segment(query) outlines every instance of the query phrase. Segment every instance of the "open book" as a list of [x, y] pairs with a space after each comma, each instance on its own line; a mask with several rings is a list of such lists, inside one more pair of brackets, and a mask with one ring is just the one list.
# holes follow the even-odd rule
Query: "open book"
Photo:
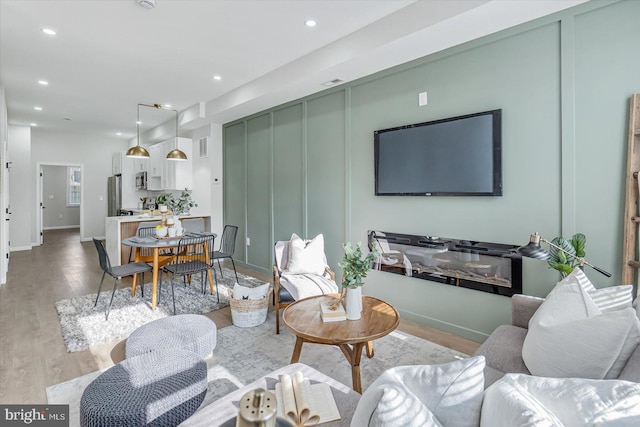
[[280, 380], [276, 385], [277, 415], [284, 418], [298, 426], [310, 426], [331, 421], [337, 420], [341, 418], [329, 385], [325, 383], [310, 384], [309, 380], [304, 378], [302, 372], [297, 372], [292, 376], [285, 374], [281, 375]]

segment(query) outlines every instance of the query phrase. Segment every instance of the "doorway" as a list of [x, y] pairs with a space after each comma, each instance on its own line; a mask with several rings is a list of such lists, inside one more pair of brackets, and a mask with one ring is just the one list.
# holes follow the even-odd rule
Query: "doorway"
[[43, 245], [45, 241], [45, 230], [79, 229], [78, 241], [82, 240], [84, 223], [83, 190], [84, 186], [82, 185], [84, 172], [82, 164], [52, 163], [38, 163], [37, 168], [38, 173], [36, 199], [36, 238], [38, 245]]

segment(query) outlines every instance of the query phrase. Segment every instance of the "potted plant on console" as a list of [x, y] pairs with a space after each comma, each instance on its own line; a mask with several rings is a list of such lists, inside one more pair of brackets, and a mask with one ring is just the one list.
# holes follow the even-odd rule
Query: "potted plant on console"
[[339, 265], [343, 269], [342, 285], [344, 294], [346, 289], [346, 316], [347, 320], [357, 320], [361, 318], [362, 304], [362, 297], [361, 288], [364, 283], [363, 281], [371, 267], [371, 264], [378, 255], [375, 251], [369, 253], [366, 257], [362, 258], [361, 242], [354, 247], [348, 242], [343, 245], [344, 251], [344, 255]]

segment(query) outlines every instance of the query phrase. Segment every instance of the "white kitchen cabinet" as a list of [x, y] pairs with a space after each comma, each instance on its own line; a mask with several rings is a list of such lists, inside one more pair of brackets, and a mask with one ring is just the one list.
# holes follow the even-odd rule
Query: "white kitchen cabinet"
[[112, 175], [117, 175], [122, 173], [122, 161], [123, 153], [119, 152], [117, 152], [113, 154], [112, 159]]
[[135, 158], [134, 161], [134, 168], [136, 173], [146, 171], [150, 170], [149, 169], [149, 167], [150, 159], [146, 158]]
[[[192, 151], [192, 140], [189, 138], [178, 138], [177, 144], [179, 149], [185, 153], [187, 157], [187, 161], [181, 161], [165, 160], [165, 172], [163, 178], [163, 186], [165, 190], [176, 190], [193, 189]], [[165, 141], [165, 148], [167, 153], [176, 147], [174, 140]]]
[[165, 143], [158, 143], [148, 148], [150, 155], [148, 175], [148, 190], [159, 191], [164, 189], [163, 183], [164, 179], [163, 178], [165, 166], [164, 167], [166, 156]]

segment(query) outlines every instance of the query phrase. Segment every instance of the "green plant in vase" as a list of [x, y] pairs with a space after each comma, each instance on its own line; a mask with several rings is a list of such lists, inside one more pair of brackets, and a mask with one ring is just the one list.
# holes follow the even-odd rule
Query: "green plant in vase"
[[191, 193], [185, 188], [181, 193], [177, 200], [174, 200], [172, 211], [177, 215], [188, 214], [193, 207], [197, 207], [198, 205], [192, 198]]
[[361, 288], [364, 283], [363, 279], [366, 277], [372, 263], [378, 255], [375, 250], [363, 257], [361, 243], [358, 243], [355, 247], [349, 242], [343, 244], [344, 254], [342, 260], [339, 264], [343, 271], [342, 280], [342, 293], [335, 306], [344, 300], [346, 301], [345, 306], [346, 316], [347, 320], [356, 320], [361, 317], [362, 305], [362, 297]]

